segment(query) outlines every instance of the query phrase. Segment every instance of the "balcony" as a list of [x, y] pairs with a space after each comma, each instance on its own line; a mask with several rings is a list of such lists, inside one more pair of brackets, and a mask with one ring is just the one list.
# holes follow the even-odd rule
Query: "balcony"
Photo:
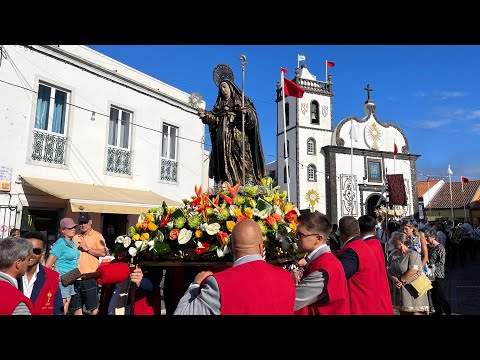
[[162, 158], [161, 161], [160, 181], [173, 182], [177, 182], [177, 170], [178, 162], [174, 160]]
[[108, 146], [107, 151], [107, 165], [106, 169], [108, 173], [120, 174], [131, 175], [131, 151], [127, 149], [123, 149], [110, 146]]
[[67, 139], [65, 135], [61, 134], [46, 132], [44, 131], [34, 130], [33, 135], [32, 156], [31, 154], [32, 160], [45, 162], [48, 163], [65, 165], [65, 150]]

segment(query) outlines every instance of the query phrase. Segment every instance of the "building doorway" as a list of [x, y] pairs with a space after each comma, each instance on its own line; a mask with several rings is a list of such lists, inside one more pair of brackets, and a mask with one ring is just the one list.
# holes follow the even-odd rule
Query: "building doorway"
[[107, 247], [112, 255], [115, 248], [115, 240], [119, 235], [123, 235], [127, 233], [128, 215], [124, 214], [103, 214], [102, 234], [105, 240]]
[[[367, 198], [366, 203], [366, 214], [376, 218], [375, 210], [379, 207], [383, 205], [384, 206], [386, 206], [386, 201], [384, 197], [382, 197], [378, 194], [372, 194]], [[380, 198], [381, 200], [378, 206], [376, 205], [379, 201]]]

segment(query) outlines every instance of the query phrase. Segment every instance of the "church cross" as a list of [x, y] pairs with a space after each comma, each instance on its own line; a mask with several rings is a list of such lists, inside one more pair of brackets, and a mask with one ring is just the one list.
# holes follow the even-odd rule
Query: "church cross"
[[370, 100], [370, 92], [374, 90], [372, 88], [371, 89], [369, 84], [368, 83], [367, 86], [363, 89], [367, 91], [368, 100]]

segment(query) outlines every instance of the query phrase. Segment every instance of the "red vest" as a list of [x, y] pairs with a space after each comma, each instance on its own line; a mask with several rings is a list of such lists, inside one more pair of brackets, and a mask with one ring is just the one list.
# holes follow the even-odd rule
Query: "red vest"
[[33, 310], [32, 315], [53, 315], [55, 295], [58, 289], [59, 283], [59, 273], [40, 264], [38, 266], [42, 266], [45, 271], [46, 277], [45, 282], [40, 292], [33, 305]]
[[24, 302], [27, 306], [31, 313], [33, 313], [33, 306], [31, 300], [25, 296], [22, 292], [8, 282], [0, 280], [0, 315], [11, 315], [20, 302]]
[[294, 315], [295, 293], [295, 284], [291, 275], [288, 271], [270, 264], [262, 260], [256, 260], [229, 268], [213, 275], [218, 283], [220, 292], [221, 306], [220, 310], [222, 315]]
[[295, 315], [350, 315], [350, 306], [348, 288], [347, 282], [342, 264], [331, 252], [325, 252], [313, 260], [308, 265], [303, 274], [303, 278], [316, 271], [323, 270], [327, 273], [326, 278], [326, 282], [327, 288], [323, 291], [327, 291], [328, 297], [328, 303], [322, 303], [316, 302], [295, 311]]
[[135, 294], [134, 315], [161, 315], [161, 297], [158, 288], [153, 292], [150, 293], [144, 292], [140, 289], [137, 288]]
[[380, 241], [374, 237], [371, 237], [364, 240], [367, 245], [372, 251], [377, 259], [380, 279], [378, 285], [378, 294], [381, 298], [381, 315], [394, 315], [392, 301], [390, 293], [390, 289], [386, 269], [385, 259], [383, 250]]
[[359, 263], [359, 269], [347, 280], [350, 296], [351, 315], [378, 315], [382, 313], [381, 300], [381, 292], [378, 285], [379, 281], [378, 264], [376, 257], [362, 239], [357, 240], [351, 240], [336, 254], [338, 256], [347, 249], [353, 249], [357, 255]]

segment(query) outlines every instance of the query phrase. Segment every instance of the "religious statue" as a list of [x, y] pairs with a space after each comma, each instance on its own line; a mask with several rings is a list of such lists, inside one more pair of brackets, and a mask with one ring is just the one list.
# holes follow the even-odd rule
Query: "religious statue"
[[[233, 185], [238, 183], [252, 185], [259, 184], [261, 178], [266, 177], [266, 169], [259, 129], [258, 117], [257, 112], [251, 100], [243, 94], [234, 82], [233, 72], [228, 65], [220, 64], [215, 67], [213, 74], [214, 82], [218, 88], [218, 95], [212, 110], [196, 109], [203, 123], [208, 125], [212, 144], [211, 155], [209, 165], [209, 177], [214, 179], [216, 184], [226, 181]], [[243, 108], [242, 105], [242, 94], [243, 96]], [[244, 178], [246, 184], [242, 182]]]

